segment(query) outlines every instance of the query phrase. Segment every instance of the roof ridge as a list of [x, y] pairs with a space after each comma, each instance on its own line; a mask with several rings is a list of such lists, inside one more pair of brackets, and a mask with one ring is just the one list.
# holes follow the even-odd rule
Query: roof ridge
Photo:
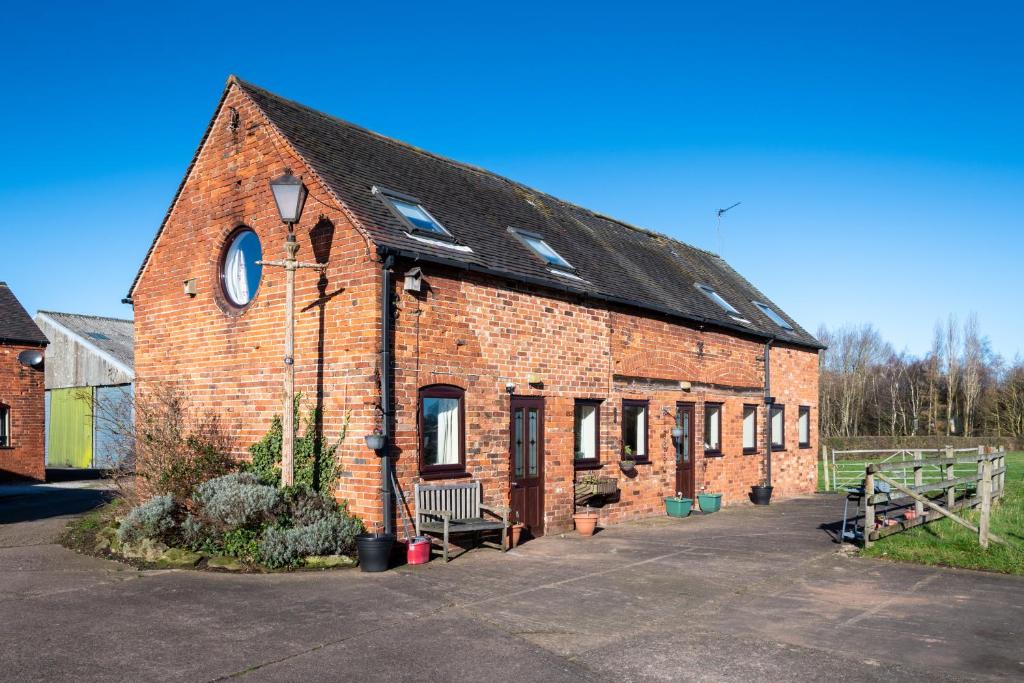
[[119, 318], [110, 316], [106, 316], [59, 311], [39, 309], [37, 312], [38, 314], [57, 315], [71, 316], [81, 318], [87, 318], [99, 320], [105, 320], [119, 322], [135, 323], [133, 319]]
[[259, 91], [271, 97], [310, 112], [316, 115], [342, 124], [370, 136], [432, 158], [444, 163], [498, 180], [574, 209], [585, 212], [597, 218], [610, 221], [629, 229], [655, 237], [667, 239], [695, 250], [720, 258], [717, 254], [690, 244], [679, 239], [653, 229], [637, 225], [616, 217], [589, 208], [530, 186], [501, 174], [479, 166], [454, 159], [428, 150], [396, 138], [379, 133], [361, 125], [317, 109], [293, 99], [285, 97], [232, 75], [228, 79], [241, 87]]

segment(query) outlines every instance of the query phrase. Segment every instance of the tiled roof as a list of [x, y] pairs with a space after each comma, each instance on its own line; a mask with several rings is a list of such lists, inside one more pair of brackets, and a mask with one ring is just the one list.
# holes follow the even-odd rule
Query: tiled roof
[[[774, 338], [819, 349], [821, 344], [718, 256], [666, 236], [593, 212], [485, 170], [441, 157], [317, 111], [232, 77], [227, 87], [237, 83], [367, 231], [376, 245], [413, 258], [465, 267], [607, 301], [740, 331], [762, 338]], [[457, 250], [409, 235], [406, 227], [388, 208], [373, 188], [380, 187], [414, 197], [467, 249]], [[576, 269], [577, 279], [554, 272], [508, 230], [509, 226], [538, 233]], [[746, 322], [738, 322], [695, 287], [696, 283], [710, 285], [735, 307]], [[795, 329], [783, 330], [750, 302], [757, 300], [774, 308]]]
[[0, 342], [11, 342], [36, 345], [48, 345], [48, 340], [26, 311], [5, 282], [0, 282]]
[[134, 334], [133, 321], [115, 318], [48, 311], [39, 311], [39, 315], [45, 317], [61, 326], [87, 343], [100, 349], [130, 370], [134, 369], [134, 349], [133, 342]]

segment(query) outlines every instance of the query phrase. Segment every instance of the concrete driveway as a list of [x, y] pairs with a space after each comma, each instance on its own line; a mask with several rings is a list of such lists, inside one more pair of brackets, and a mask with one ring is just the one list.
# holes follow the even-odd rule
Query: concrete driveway
[[920, 681], [1021, 679], [1024, 675], [1024, 581], [1014, 577], [883, 563], [846, 557], [819, 526], [839, 518], [841, 499], [819, 496], [680, 520], [661, 518], [609, 528], [589, 540], [572, 535], [534, 540], [507, 554], [481, 548], [446, 564], [400, 568], [378, 576], [353, 571], [267, 575], [236, 575], [178, 571], [137, 571], [112, 562], [77, 555], [50, 543], [70, 512], [87, 503], [80, 490], [56, 489], [12, 496], [0, 489], [0, 540], [0, 669], [6, 680], [215, 680], [234, 676], [249, 680], [566, 680], [740, 680]]

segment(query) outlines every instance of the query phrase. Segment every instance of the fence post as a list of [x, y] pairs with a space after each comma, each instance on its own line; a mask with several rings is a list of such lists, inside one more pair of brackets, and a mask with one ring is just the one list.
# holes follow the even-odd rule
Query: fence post
[[[951, 511], [956, 501], [956, 489], [955, 484], [946, 489], [946, 506]], [[945, 467], [945, 477], [947, 482], [955, 479], [955, 463], [948, 462]], [[955, 454], [951, 446], [945, 449], [945, 454], [947, 461], [953, 461]]]
[[864, 548], [869, 548], [871, 544], [870, 533], [874, 530], [875, 520], [875, 515], [874, 504], [870, 502], [870, 497], [874, 495], [874, 474], [869, 463], [866, 469], [866, 474], [864, 482], [864, 499], [865, 503], [863, 543]]
[[984, 459], [984, 446], [979, 446], [977, 449], [977, 470], [978, 484], [976, 487], [976, 496], [980, 496], [981, 492], [980, 487], [980, 482], [983, 478], [984, 469], [983, 465]]
[[[917, 463], [913, 469], [914, 487], [923, 485], [923, 477], [922, 466], [920, 462], [924, 456], [920, 450], [915, 450], [913, 454], [914, 459]], [[921, 517], [924, 512], [924, 504], [918, 501], [915, 501], [915, 517]]]
[[1002, 447], [999, 452], [998, 467], [1003, 470], [998, 476], [998, 489], [999, 499], [1001, 500], [1005, 492], [1005, 475], [1006, 477], [1005, 447]]
[[979, 524], [979, 542], [982, 548], [988, 548], [989, 542], [989, 528], [992, 497], [992, 464], [991, 460], [986, 459], [982, 461], [983, 473], [981, 483], [981, 514]]
[[824, 487], [826, 491], [831, 491], [829, 471], [828, 452], [827, 446], [823, 444], [821, 447], [822, 467], [824, 478]]

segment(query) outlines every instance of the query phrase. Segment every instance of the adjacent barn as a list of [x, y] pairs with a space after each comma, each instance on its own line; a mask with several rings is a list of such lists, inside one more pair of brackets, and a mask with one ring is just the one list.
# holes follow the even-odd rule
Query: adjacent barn
[[51, 341], [45, 364], [46, 462], [47, 468], [108, 469], [117, 465], [122, 455], [117, 444], [121, 427], [131, 416], [134, 375], [133, 325], [132, 320], [39, 310], [34, 320]]

